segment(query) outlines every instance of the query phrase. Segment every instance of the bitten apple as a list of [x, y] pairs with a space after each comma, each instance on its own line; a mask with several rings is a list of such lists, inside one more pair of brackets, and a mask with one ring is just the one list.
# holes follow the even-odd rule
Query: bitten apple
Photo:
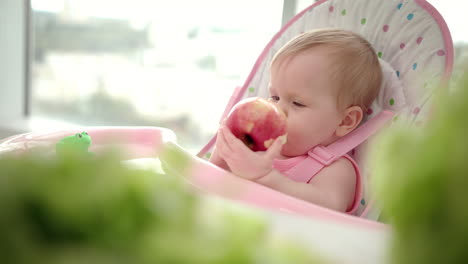
[[285, 134], [286, 134], [287, 124], [285, 114], [272, 103], [264, 99], [255, 97], [242, 100], [235, 105], [228, 115], [226, 122], [226, 125], [236, 137], [240, 139], [247, 146], [254, 151], [264, 151], [268, 149], [276, 138]]

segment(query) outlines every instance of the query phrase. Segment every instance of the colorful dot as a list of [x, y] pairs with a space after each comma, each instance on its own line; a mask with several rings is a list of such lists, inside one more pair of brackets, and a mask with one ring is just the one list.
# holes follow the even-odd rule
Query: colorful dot
[[330, 6], [329, 8], [329, 12], [333, 12], [334, 10], [334, 6]]
[[400, 48], [401, 50], [405, 48], [405, 43], [401, 43], [400, 46]]
[[378, 54], [377, 54], [379, 58], [382, 58], [382, 54], [383, 56], [382, 52], [378, 52]]
[[368, 108], [367, 110], [367, 114], [370, 115], [373, 113], [373, 109], [372, 108]]
[[413, 114], [417, 115], [420, 111], [420, 108], [419, 107], [415, 107], [413, 110]]
[[414, 63], [412, 67], [414, 71], [415, 69], [416, 71], [418, 64], [417, 63]]
[[421, 43], [423, 39], [424, 38], [420, 36], [420, 37], [417, 38], [416, 42], [418, 45], [421, 44]]
[[346, 13], [346, 9], [343, 9], [341, 13], [344, 17], [345, 16], [347, 12]]
[[400, 73], [401, 72], [397, 71], [396, 72], [397, 77], [400, 77]]
[[389, 100], [389, 104], [392, 106], [393, 106], [395, 102], [394, 98], [392, 98]]
[[389, 26], [388, 25], [384, 25], [383, 28], [383, 32], [387, 32], [389, 28]]
[[208, 160], [211, 156], [211, 153], [209, 152], [205, 154], [205, 156]]
[[400, 10], [403, 5], [403, 3], [399, 3], [397, 7], [397, 9], [399, 9]]
[[407, 18], [408, 20], [412, 20], [414, 18], [414, 14], [413, 13], [409, 13], [411, 14], [408, 14]]
[[360, 205], [365, 205], [365, 203], [366, 203], [364, 199], [361, 199], [360, 203], [362, 204]]
[[394, 116], [393, 121], [394, 122], [396, 122], [397, 121], [399, 117], [398, 116]]
[[249, 87], [249, 92], [252, 93], [256, 90], [255, 89], [254, 87]]
[[440, 56], [444, 56], [446, 54], [444, 50], [439, 50], [438, 52], [437, 50], [437, 55]]
[[361, 21], [362, 26], [363, 25], [366, 24], [366, 20], [367, 22], [366, 18], [362, 18]]

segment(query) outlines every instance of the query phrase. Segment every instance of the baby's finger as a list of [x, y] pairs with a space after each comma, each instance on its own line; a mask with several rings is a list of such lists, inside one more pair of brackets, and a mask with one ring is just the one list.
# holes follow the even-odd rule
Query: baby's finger
[[228, 153], [233, 151], [232, 150], [225, 137], [223, 129], [221, 128], [218, 133], [217, 144], [221, 149], [224, 155]]
[[240, 151], [244, 152], [249, 150], [242, 141], [235, 137], [232, 133], [227, 127], [223, 126], [223, 134], [225, 138], [227, 144], [230, 146], [231, 150], [236, 151]]
[[287, 139], [287, 135], [283, 135], [283, 136], [278, 137], [273, 143], [267, 150], [265, 155], [270, 158], [273, 159], [276, 157], [278, 157], [284, 144], [285, 144]]

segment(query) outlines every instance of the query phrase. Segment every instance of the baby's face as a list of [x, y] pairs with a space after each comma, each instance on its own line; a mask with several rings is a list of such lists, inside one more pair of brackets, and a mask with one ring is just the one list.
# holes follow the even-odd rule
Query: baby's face
[[317, 47], [313, 49], [299, 54], [293, 57], [285, 58], [275, 62], [271, 69], [270, 95], [271, 101], [275, 102], [279, 108], [283, 110], [287, 116], [288, 133], [287, 142], [283, 147], [281, 154], [287, 157], [302, 155], [318, 144], [327, 145], [337, 139], [335, 132], [342, 120], [342, 113], [339, 109], [337, 103], [337, 92], [336, 81], [332, 80], [330, 72], [330, 66], [331, 62], [329, 52], [327, 52], [328, 47]]

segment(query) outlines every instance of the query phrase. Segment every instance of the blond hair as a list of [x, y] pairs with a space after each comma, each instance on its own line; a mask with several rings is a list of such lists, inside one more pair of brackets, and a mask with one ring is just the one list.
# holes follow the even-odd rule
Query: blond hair
[[321, 29], [302, 33], [284, 45], [275, 55], [272, 60], [271, 65], [273, 65], [280, 60], [297, 55], [318, 46], [326, 46], [331, 48], [331, 56], [333, 68], [332, 75], [332, 79], [338, 80], [338, 103], [339, 107], [347, 107], [355, 105], [360, 106], [365, 112], [377, 96], [379, 91], [382, 80], [382, 72], [378, 58], [375, 51], [370, 43], [361, 36], [353, 32], [339, 29]]

